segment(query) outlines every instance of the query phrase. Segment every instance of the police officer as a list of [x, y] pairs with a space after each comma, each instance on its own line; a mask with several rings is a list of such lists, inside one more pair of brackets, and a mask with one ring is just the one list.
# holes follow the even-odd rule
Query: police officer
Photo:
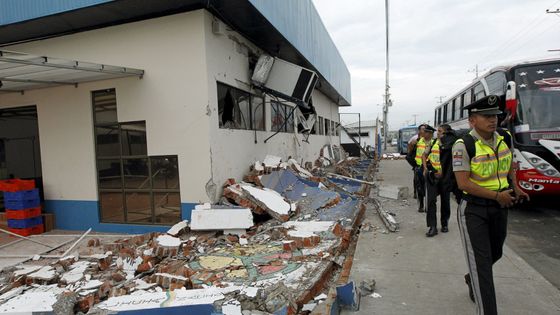
[[426, 150], [427, 145], [431, 143], [433, 135], [435, 129], [427, 125], [423, 124], [423, 130], [421, 135], [418, 139], [416, 143], [416, 150], [415, 157], [416, 167], [415, 171], [417, 196], [418, 197], [419, 205], [418, 212], [424, 212], [424, 201], [426, 193], [426, 187], [424, 174], [424, 170], [422, 160], [422, 156]]
[[[473, 128], [470, 132], [455, 143], [452, 150], [453, 154], [453, 168], [458, 186], [463, 192], [463, 198], [458, 209], [458, 218], [459, 228], [465, 250], [469, 272], [464, 278], [469, 287], [469, 294], [476, 304], [478, 314], [497, 314], [497, 310], [492, 268], [494, 263], [502, 256], [502, 248], [506, 237], [508, 208], [517, 202], [528, 199], [528, 195], [518, 187], [512, 160], [511, 137], [506, 131], [497, 130], [498, 119], [500, 98], [494, 95], [489, 95], [465, 107], [469, 114], [469, 122]], [[511, 180], [512, 186], [508, 183], [508, 176]]]
[[422, 138], [424, 130], [426, 124], [422, 124], [418, 126], [418, 130], [417, 134], [413, 136], [408, 140], [407, 149], [407, 160], [408, 162], [408, 157], [415, 160], [409, 162], [413, 168], [413, 186], [414, 194], [413, 196], [415, 200], [417, 197], [417, 189], [418, 183], [417, 172], [416, 170], [417, 166], [415, 161], [416, 151], [416, 146], [419, 138]]
[[[451, 128], [448, 125], [438, 127], [437, 139], [431, 141], [427, 146], [422, 158], [425, 181], [427, 189], [427, 222], [428, 230], [426, 234], [427, 237], [432, 237], [438, 234], [437, 223], [437, 197], [440, 196], [441, 231], [444, 233], [448, 232], [448, 222], [450, 215], [450, 191], [444, 186], [443, 177], [443, 170], [440, 161], [440, 155], [441, 139], [444, 133], [444, 127], [447, 131]], [[429, 126], [425, 129], [435, 131], [433, 127]]]

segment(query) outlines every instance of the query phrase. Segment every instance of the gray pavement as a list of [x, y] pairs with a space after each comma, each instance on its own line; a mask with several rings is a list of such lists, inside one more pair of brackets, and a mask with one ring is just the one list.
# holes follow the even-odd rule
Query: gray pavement
[[[381, 161], [378, 177], [378, 183], [405, 186], [409, 186], [410, 196], [408, 200], [400, 201], [381, 199], [384, 209], [394, 213], [400, 223], [400, 231], [396, 233], [385, 233], [383, 225], [376, 214], [370, 208], [366, 213], [365, 221], [370, 222], [377, 228], [370, 232], [361, 232], [357, 246], [350, 278], [359, 284], [361, 280], [373, 279], [377, 282], [376, 291], [381, 297], [363, 296], [359, 312], [346, 311], [342, 314], [475, 314], [474, 304], [470, 301], [463, 276], [466, 271], [466, 264], [456, 222], [456, 204], [452, 202], [452, 215], [449, 223], [450, 233], [441, 233], [432, 238], [425, 237], [426, 228], [425, 215], [417, 212], [416, 200], [412, 199], [411, 174], [410, 168], [404, 160], [397, 161]], [[560, 314], [560, 291], [551, 284], [514, 252], [505, 245], [503, 258], [494, 266], [498, 305], [501, 314]]]

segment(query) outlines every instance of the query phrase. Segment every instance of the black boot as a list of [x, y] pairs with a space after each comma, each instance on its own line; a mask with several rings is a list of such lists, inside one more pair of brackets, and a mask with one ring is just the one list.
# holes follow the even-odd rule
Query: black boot
[[427, 233], [426, 234], [427, 237], [432, 237], [438, 234], [437, 228], [435, 227], [430, 227]]
[[448, 230], [448, 226], [446, 225], [442, 225], [441, 231], [443, 232], [441, 233], [446, 233], [450, 230]]
[[423, 198], [422, 198], [420, 199], [419, 200], [419, 205], [418, 212], [425, 212], [424, 207]]

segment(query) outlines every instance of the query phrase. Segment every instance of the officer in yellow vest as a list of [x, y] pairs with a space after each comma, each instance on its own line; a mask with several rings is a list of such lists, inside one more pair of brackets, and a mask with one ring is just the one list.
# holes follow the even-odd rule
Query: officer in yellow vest
[[433, 126], [429, 131], [428, 128], [429, 126], [424, 124], [424, 129], [422, 133], [421, 137], [419, 137], [416, 143], [416, 149], [415, 160], [417, 166], [415, 170], [416, 180], [417, 178], [416, 185], [417, 195], [419, 204], [418, 212], [424, 212], [424, 201], [426, 193], [426, 189], [424, 173], [423, 169], [422, 156], [426, 149], [427, 144], [430, 144], [432, 140], [434, 130]]
[[[450, 215], [450, 191], [445, 187], [442, 180], [443, 173], [440, 161], [440, 153], [441, 139], [444, 133], [444, 126], [449, 132], [450, 126], [448, 125], [438, 127], [437, 138], [428, 145], [422, 157], [427, 194], [427, 213], [426, 220], [428, 228], [426, 235], [428, 237], [432, 237], [438, 234], [437, 223], [437, 197], [440, 195], [441, 231], [445, 233], [448, 232], [448, 222]], [[429, 126], [429, 129], [436, 130]]]
[[[477, 308], [477, 313], [486, 315], [497, 314], [497, 309], [492, 269], [493, 265], [502, 255], [502, 248], [506, 237], [508, 208], [521, 201], [530, 197], [517, 186], [511, 146], [509, 134], [497, 129], [498, 123], [497, 115], [501, 113], [499, 106], [502, 101], [499, 96], [489, 95], [465, 107], [469, 114], [469, 122], [473, 129], [461, 139], [457, 140], [453, 147], [453, 168], [458, 186], [462, 190], [464, 195], [458, 209], [458, 218], [459, 228], [466, 254], [469, 272], [465, 277], [465, 281], [469, 287], [469, 293]], [[468, 152], [474, 150], [474, 155], [470, 156]], [[508, 176], [512, 183], [512, 188], [508, 182]]]

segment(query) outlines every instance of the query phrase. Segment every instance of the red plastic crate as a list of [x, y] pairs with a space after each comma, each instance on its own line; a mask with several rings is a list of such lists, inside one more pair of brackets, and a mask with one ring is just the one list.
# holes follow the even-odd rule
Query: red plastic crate
[[32, 208], [20, 210], [6, 210], [6, 219], [25, 219], [40, 216], [41, 214], [41, 207], [35, 207], [37, 208]]
[[44, 233], [44, 228], [43, 224], [39, 224], [41, 225], [34, 226], [32, 227], [19, 229], [15, 228], [8, 228], [9, 231], [16, 234], [23, 236], [27, 236], [40, 234]]
[[33, 180], [10, 179], [9, 179], [7, 180], [0, 180], [0, 191], [12, 192], [16, 192], [24, 190], [31, 190], [35, 188], [35, 181]]

